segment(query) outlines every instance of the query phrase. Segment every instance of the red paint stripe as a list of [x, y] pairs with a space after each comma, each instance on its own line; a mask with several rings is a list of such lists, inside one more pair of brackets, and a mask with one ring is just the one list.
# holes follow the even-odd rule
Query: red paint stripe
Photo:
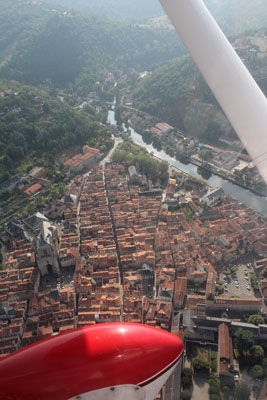
[[138, 384], [138, 386], [144, 387], [145, 386], [153, 382], [159, 378], [169, 370], [177, 363], [179, 362], [183, 354], [183, 351], [174, 361], [161, 371], [153, 377], [145, 381]]

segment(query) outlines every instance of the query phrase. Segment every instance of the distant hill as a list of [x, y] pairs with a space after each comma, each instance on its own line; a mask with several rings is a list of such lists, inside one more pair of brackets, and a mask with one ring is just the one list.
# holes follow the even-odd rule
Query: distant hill
[[[134, 20], [143, 20], [151, 18], [159, 17], [165, 14], [158, 0], [74, 0], [41, 0], [45, 3], [52, 5], [58, 5], [72, 9], [74, 9], [103, 17], [116, 18], [125, 18]], [[204, 0], [204, 2], [213, 14], [224, 30], [228, 33], [236, 34], [242, 32], [253, 29], [257, 29], [267, 25], [267, 2], [264, 0]]]
[[267, 26], [267, 2], [263, 0], [203, 0], [209, 9], [221, 26], [226, 33], [235, 35], [252, 30], [262, 28]]
[[88, 13], [98, 15], [104, 17], [114, 18], [143, 19], [157, 17], [163, 14], [163, 11], [159, 1], [155, 0], [87, 0], [41, 0], [44, 2], [54, 5], [58, 5], [70, 8], [73, 8], [80, 11], [84, 11]]
[[49, 7], [38, 3], [19, 0], [0, 0], [0, 78], [17, 80], [30, 84], [39, 84], [45, 82], [50, 82], [57, 86], [65, 86], [69, 83], [76, 84], [85, 92], [92, 89], [97, 81], [101, 81], [107, 72], [121, 73], [129, 67], [137, 71], [150, 70], [169, 61], [177, 56], [186, 53], [175, 32], [168, 29], [161, 29], [139, 26], [133, 24], [117, 23], [95, 17], [83, 16], [76, 12], [65, 12], [61, 9]]
[[[233, 134], [230, 126], [211, 92], [201, 76], [193, 61], [190, 56], [184, 56], [172, 61], [166, 65], [155, 70], [150, 75], [140, 80], [133, 94], [133, 102], [136, 107], [161, 118], [165, 121], [185, 131], [191, 136], [198, 136], [207, 139], [211, 136], [211, 130], [217, 130], [217, 135], [222, 134]], [[260, 32], [257, 36], [241, 36], [235, 39], [233, 44], [263, 91], [267, 96], [267, 39], [264, 33]]]

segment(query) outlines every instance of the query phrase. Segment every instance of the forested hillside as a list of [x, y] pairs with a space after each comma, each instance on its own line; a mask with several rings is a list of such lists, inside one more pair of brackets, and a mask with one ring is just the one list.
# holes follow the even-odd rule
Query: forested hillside
[[146, 78], [142, 79], [134, 92], [134, 105], [139, 108], [154, 115], [158, 115], [165, 120], [181, 129], [185, 130], [184, 121], [184, 115], [187, 107], [193, 99], [197, 98], [209, 103], [216, 104], [215, 99], [202, 78], [190, 56], [184, 56], [169, 63], [165, 66], [159, 68]]
[[[204, 0], [204, 2], [226, 32], [235, 34], [249, 30], [267, 26], [267, 4], [265, 0]], [[59, 5], [70, 9], [74, 9], [92, 14], [114, 18], [123, 18], [141, 20], [152, 18], [164, 15], [164, 12], [158, 0], [95, 0], [41, 0], [45, 3], [52, 5]]]
[[[154, 71], [148, 76], [140, 81], [133, 94], [134, 106], [157, 116], [185, 131], [191, 135], [205, 137], [208, 135], [212, 125], [219, 125], [218, 135], [223, 132], [226, 134], [231, 134], [231, 129], [211, 92], [202, 78], [190, 56], [183, 56]], [[258, 36], [242, 36], [235, 39], [233, 44], [263, 91], [267, 95], [267, 41], [264, 32], [258, 32]]]
[[267, 2], [263, 0], [204, 0], [204, 2], [212, 13], [223, 29], [226, 33], [235, 35], [257, 29], [262, 28], [267, 26]]
[[28, 157], [37, 156], [42, 157], [46, 155], [50, 160], [60, 151], [70, 146], [87, 144], [100, 147], [103, 144], [109, 135], [101, 126], [88, 115], [84, 113], [79, 113], [65, 103], [49, 96], [46, 91], [27, 86], [22, 85], [15, 82], [0, 81], [0, 158], [1, 172], [0, 181], [7, 176], [5, 172], [15, 168]]
[[[174, 31], [149, 28], [121, 23], [117, 23], [94, 17], [85, 17], [75, 12], [66, 12], [56, 9], [48, 9], [37, 4], [19, 0], [0, 0], [0, 24], [3, 36], [3, 42], [0, 48], [0, 57], [2, 57], [2, 64], [0, 70], [0, 78], [17, 80], [29, 84], [51, 83], [57, 86], [66, 86], [70, 83], [77, 85], [84, 91], [91, 90], [96, 82], [102, 80], [106, 71], [110, 71], [117, 75], [130, 68], [140, 71], [147, 69], [152, 69], [184, 53], [185, 51]], [[4, 33], [5, 29], [9, 32], [5, 37]]]
[[43, 0], [41, 1], [51, 4], [65, 6], [69, 8], [74, 8], [80, 11], [84, 11], [88, 13], [98, 15], [105, 16], [111, 18], [118, 18], [143, 19], [158, 16], [164, 14], [160, 4], [158, 0], [112, 0]]

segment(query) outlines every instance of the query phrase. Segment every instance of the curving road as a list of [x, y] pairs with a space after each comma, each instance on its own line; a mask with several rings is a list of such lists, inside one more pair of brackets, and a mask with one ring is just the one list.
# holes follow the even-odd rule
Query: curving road
[[113, 147], [106, 156], [103, 160], [102, 159], [99, 165], [102, 166], [104, 166], [106, 162], [108, 162], [110, 161], [113, 154], [118, 146], [123, 140], [122, 138], [118, 137], [114, 137], [114, 143]]

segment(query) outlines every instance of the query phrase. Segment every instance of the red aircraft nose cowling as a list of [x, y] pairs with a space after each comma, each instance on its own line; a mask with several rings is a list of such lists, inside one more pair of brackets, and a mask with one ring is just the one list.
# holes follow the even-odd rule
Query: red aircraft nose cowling
[[126, 323], [106, 323], [75, 330], [49, 338], [13, 353], [0, 361], [0, 400], [48, 400], [65, 400], [86, 392], [106, 387], [127, 384], [143, 386], [160, 376], [175, 364], [183, 354], [183, 345], [180, 339], [173, 335], [160, 329], [138, 324]]

